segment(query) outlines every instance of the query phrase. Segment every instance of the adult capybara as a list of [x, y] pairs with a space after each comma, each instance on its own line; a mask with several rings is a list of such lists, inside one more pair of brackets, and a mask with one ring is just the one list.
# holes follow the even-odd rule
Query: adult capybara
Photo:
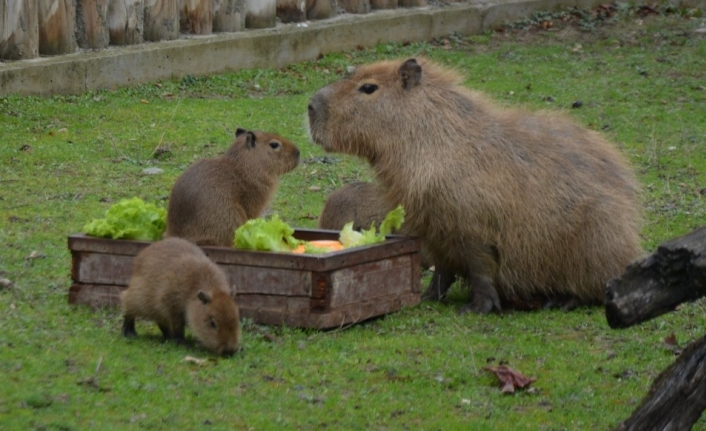
[[[461, 274], [472, 286], [472, 299], [463, 309], [483, 313], [501, 309], [501, 304], [545, 298], [571, 298], [580, 303], [601, 303], [604, 298], [604, 282], [617, 275], [639, 254], [639, 184], [620, 153], [598, 133], [587, 129], [559, 113], [500, 108], [481, 94], [462, 86], [462, 76], [426, 60], [385, 61], [359, 67], [349, 76], [320, 89], [310, 100], [308, 111], [311, 138], [326, 150], [356, 155], [369, 160], [386, 200], [393, 206], [402, 204], [406, 212], [405, 226], [421, 237], [437, 268], [448, 274]], [[444, 295], [449, 283], [444, 281], [436, 291], [432, 285], [425, 295], [437, 299]]]
[[232, 246], [235, 229], [250, 219], [260, 217], [277, 189], [281, 176], [297, 167], [300, 153], [298, 148], [290, 141], [278, 135], [261, 131], [248, 131], [238, 127], [236, 134], [236, 140], [223, 156], [199, 161], [187, 168], [177, 180], [172, 189], [169, 200], [165, 237], [175, 236], [184, 238], [200, 245]]
[[120, 296], [124, 317], [122, 333], [127, 337], [136, 336], [135, 318], [145, 318], [156, 322], [166, 339], [184, 341], [186, 324], [206, 348], [220, 355], [231, 355], [238, 350], [241, 337], [239, 312], [224, 272], [197, 246], [184, 239], [172, 237], [151, 244], [135, 257], [132, 274], [128, 287]]

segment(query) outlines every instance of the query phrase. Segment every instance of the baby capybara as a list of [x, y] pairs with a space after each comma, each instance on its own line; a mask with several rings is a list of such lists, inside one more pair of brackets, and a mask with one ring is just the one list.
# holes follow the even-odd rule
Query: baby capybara
[[231, 355], [238, 350], [241, 337], [239, 312], [227, 279], [223, 271], [205, 255], [199, 247], [182, 238], [168, 238], [151, 244], [135, 257], [132, 274], [128, 287], [120, 296], [124, 316], [123, 333], [126, 337], [136, 336], [135, 318], [144, 318], [156, 322], [166, 339], [184, 341], [186, 324], [205, 347], [220, 355]]
[[[463, 276], [472, 285], [471, 300], [462, 310], [483, 313], [501, 309], [501, 304], [548, 298], [570, 298], [582, 304], [599, 304], [604, 300], [604, 282], [617, 275], [641, 253], [638, 236], [640, 216], [637, 179], [618, 150], [597, 133], [560, 114], [499, 107], [480, 93], [463, 87], [461, 75], [426, 60], [410, 59], [375, 63], [359, 67], [348, 76], [321, 89], [309, 100], [308, 113], [311, 138], [327, 151], [347, 153], [369, 160], [386, 201], [393, 207], [401, 203], [406, 211], [405, 227], [421, 237], [438, 270], [443, 269], [448, 281], [453, 273]], [[445, 294], [450, 282], [432, 284], [425, 295], [437, 299]]]
[[238, 127], [234, 144], [220, 157], [200, 160], [185, 170], [173, 186], [169, 199], [165, 237], [181, 237], [200, 245], [232, 246], [236, 229], [250, 219], [260, 217], [277, 189], [281, 176], [297, 167], [300, 153], [298, 148], [290, 141], [278, 135], [261, 131], [248, 131]]
[[357, 231], [370, 228], [373, 223], [378, 228], [385, 217], [394, 208], [383, 199], [381, 192], [374, 183], [362, 182], [354, 182], [343, 186], [329, 195], [326, 200], [321, 214], [318, 219], [317, 226], [321, 229], [340, 230], [349, 222], [353, 222], [352, 228]]
[[[354, 182], [343, 186], [332, 193], [326, 199], [322, 212], [318, 218], [317, 227], [321, 229], [336, 230], [342, 230], [347, 223], [353, 222], [352, 228], [357, 231], [370, 229], [372, 224], [378, 229], [386, 215], [394, 209], [383, 197], [380, 188], [373, 182]], [[422, 243], [421, 258], [422, 267], [427, 268], [432, 264]], [[400, 230], [394, 233], [402, 235], [409, 235], [404, 223]]]

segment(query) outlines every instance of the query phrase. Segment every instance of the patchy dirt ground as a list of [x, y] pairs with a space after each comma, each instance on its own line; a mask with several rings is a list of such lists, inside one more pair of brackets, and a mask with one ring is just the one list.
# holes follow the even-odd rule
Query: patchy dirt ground
[[[471, 50], [481, 52], [495, 49], [510, 42], [533, 44], [539, 41], [547, 43], [560, 43], [569, 39], [580, 43], [607, 41], [623, 46], [638, 46], [647, 35], [651, 34], [655, 43], [681, 44], [685, 38], [706, 39], [706, 12], [697, 8], [678, 8], [667, 5], [620, 6], [614, 3], [607, 3], [589, 11], [577, 9], [559, 12], [537, 12], [527, 19], [503, 26], [484, 36], [488, 43], [482, 44], [474, 43], [479, 37], [448, 37], [437, 40], [435, 44], [454, 46], [457, 50], [460, 45], [467, 45]], [[650, 31], [653, 27], [661, 27], [659, 32]]]

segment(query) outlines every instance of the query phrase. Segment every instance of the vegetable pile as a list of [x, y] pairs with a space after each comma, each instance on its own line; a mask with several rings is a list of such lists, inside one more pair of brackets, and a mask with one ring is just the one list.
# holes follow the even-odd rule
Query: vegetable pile
[[405, 212], [401, 205], [389, 212], [383, 220], [377, 233], [373, 222], [369, 229], [359, 232], [352, 230], [353, 222], [347, 223], [341, 231], [340, 240], [345, 248], [373, 244], [383, 242], [386, 236], [390, 234], [395, 230], [399, 230], [403, 223]]
[[352, 247], [368, 245], [383, 242], [387, 235], [400, 228], [404, 220], [404, 209], [399, 205], [396, 209], [387, 214], [378, 231], [373, 224], [369, 229], [358, 232], [352, 229], [353, 222], [346, 224], [340, 234], [340, 242], [334, 241], [304, 241], [298, 240], [293, 236], [294, 230], [276, 215], [272, 216], [269, 220], [261, 218], [249, 220], [235, 231], [234, 247], [242, 249], [266, 251], [289, 252], [312, 254], [326, 253]]
[[83, 231], [88, 235], [107, 238], [118, 239], [147, 240], [154, 241], [160, 239], [166, 227], [166, 210], [150, 203], [146, 203], [140, 198], [134, 197], [130, 199], [124, 199], [113, 205], [106, 212], [104, 218], [92, 220], [83, 227]]

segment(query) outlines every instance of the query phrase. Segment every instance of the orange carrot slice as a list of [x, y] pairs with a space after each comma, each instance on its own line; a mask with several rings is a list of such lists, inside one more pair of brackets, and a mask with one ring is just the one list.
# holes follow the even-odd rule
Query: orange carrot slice
[[[320, 248], [326, 249], [330, 251], [337, 251], [343, 249], [343, 246], [339, 241], [333, 240], [314, 240], [307, 243], [315, 247]], [[305, 246], [306, 245], [302, 244], [293, 250], [293, 253], [297, 253], [301, 254], [305, 252]]]

